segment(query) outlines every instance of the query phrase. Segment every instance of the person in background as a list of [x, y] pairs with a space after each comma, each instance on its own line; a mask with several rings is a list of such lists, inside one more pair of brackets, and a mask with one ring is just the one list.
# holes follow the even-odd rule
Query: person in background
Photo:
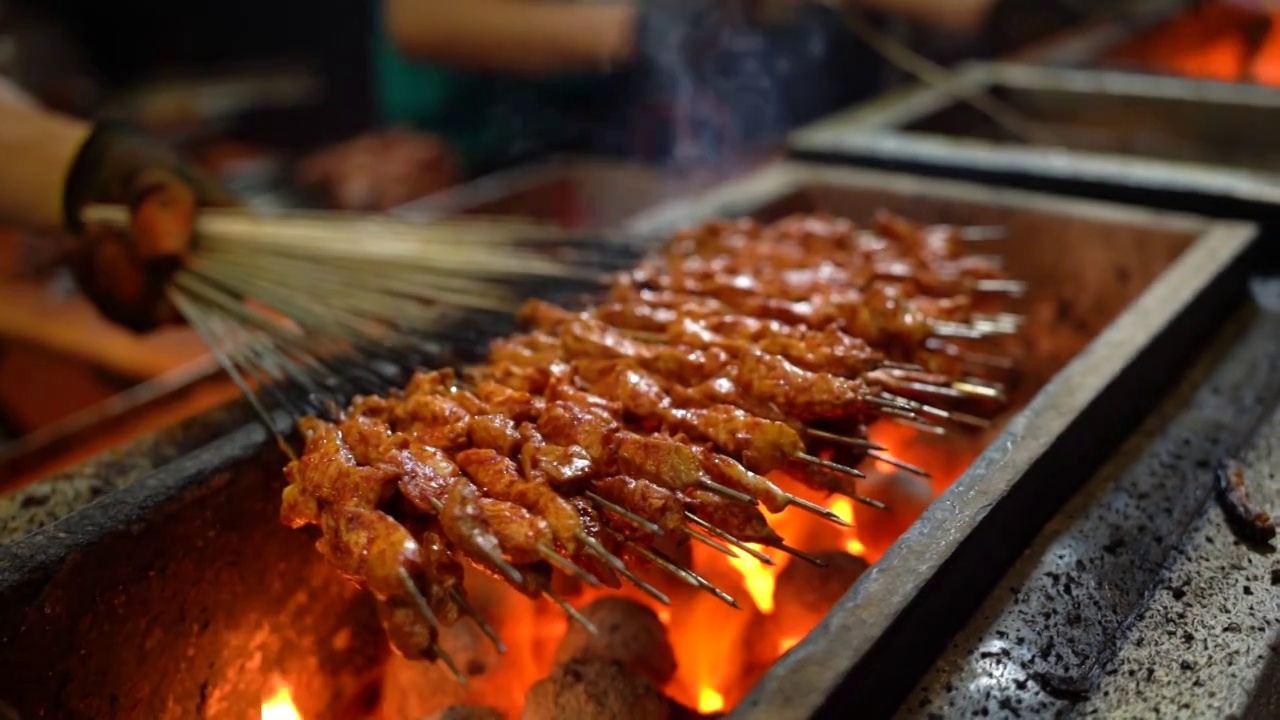
[[376, 92], [384, 119], [391, 124], [417, 128], [440, 136], [456, 155], [457, 166], [472, 175], [539, 151], [561, 149], [599, 151], [662, 161], [681, 157], [683, 152], [729, 154], [776, 139], [789, 128], [847, 105], [875, 90], [881, 63], [847, 27], [840, 13], [849, 8], [904, 17], [935, 29], [973, 37], [989, 30], [1063, 19], [1072, 4], [1069, 0], [654, 0], [639, 2], [621, 0], [381, 0], [381, 34], [375, 41]]
[[859, 47], [833, 9], [817, 3], [803, 3], [783, 23], [757, 23], [750, 3], [715, 0], [654, 0], [643, 2], [575, 0], [478, 0], [461, 4], [447, 0], [382, 0], [381, 33], [374, 42], [377, 101], [386, 122], [436, 133], [453, 148], [465, 173], [474, 175], [551, 149], [610, 154], [652, 161], [699, 160], [698, 154], [732, 155], [777, 135], [783, 127], [850, 102], [870, 87], [872, 57]]
[[[190, 247], [196, 207], [231, 202], [214, 183], [166, 147], [125, 126], [111, 123], [92, 123], [43, 108], [13, 84], [0, 77], [0, 197], [0, 219], [38, 231], [64, 231], [74, 238], [68, 260], [82, 290], [109, 320], [140, 332], [177, 318], [164, 296], [164, 281], [179, 266]], [[92, 203], [111, 203], [130, 207], [132, 219], [130, 232], [89, 231], [80, 221], [80, 210]]]

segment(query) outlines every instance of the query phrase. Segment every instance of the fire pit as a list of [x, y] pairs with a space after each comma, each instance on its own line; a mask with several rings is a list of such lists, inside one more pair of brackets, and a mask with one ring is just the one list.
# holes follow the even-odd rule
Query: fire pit
[[[793, 562], [773, 570], [748, 560], [693, 558], [694, 566], [735, 597], [743, 609], [734, 611], [708, 595], [674, 598], [673, 607], [650, 612], [632, 604], [582, 594], [574, 602], [599, 620], [601, 639], [570, 634], [561, 614], [479, 585], [471, 595], [511, 647], [501, 659], [464, 625], [444, 641], [471, 682], [459, 689], [442, 669], [391, 660], [369, 601], [328, 570], [306, 534], [290, 531], [277, 522], [282, 460], [259, 427], [247, 426], [3, 550], [0, 567], [0, 665], [9, 681], [1, 698], [26, 717], [246, 717], [295, 711], [303, 718], [418, 717], [451, 705], [489, 705], [511, 714], [519, 705], [571, 713], [598, 699], [587, 689], [601, 686], [628, 705], [674, 716], [733, 709], [737, 717], [804, 718], [855, 699], [872, 716], [891, 710], [1043, 522], [1122, 438], [1197, 350], [1181, 340], [1214, 325], [1242, 295], [1242, 266], [1255, 230], [1250, 226], [949, 182], [787, 163], [717, 188], [701, 198], [644, 214], [630, 228], [654, 236], [716, 215], [751, 214], [764, 218], [815, 210], [864, 219], [879, 206], [932, 221], [1008, 228], [1008, 237], [989, 244], [1032, 289], [1024, 309], [1033, 327], [1013, 409], [987, 435], [935, 437], [884, 427], [875, 436], [901, 457], [933, 472], [928, 484], [881, 466], [864, 491], [890, 501], [893, 511], [876, 516], [818, 497], [838, 512], [856, 514], [857, 531], [778, 526], [800, 548], [833, 560], [825, 575]], [[627, 686], [642, 674], [661, 684], [662, 694]]]
[[1239, 4], [1218, 1], [1198, 3], [1186, 8], [1187, 3], [1160, 3], [1140, 7], [1117, 18], [1070, 31], [1018, 54], [1016, 60], [1057, 66], [1097, 69], [1119, 69], [1232, 83], [1250, 83], [1275, 87], [1280, 83], [1280, 27], [1275, 23], [1280, 16], [1275, 10], [1246, 8]]
[[[1120, 72], [1090, 71], [998, 63], [970, 65], [959, 71], [945, 87], [918, 87], [882, 98], [797, 131], [790, 139], [791, 149], [801, 156], [859, 161], [882, 166], [922, 169], [965, 177], [1000, 180], [1026, 186], [1224, 215], [1259, 217], [1280, 201], [1280, 154], [1267, 131], [1280, 117], [1280, 93], [1270, 88]], [[1037, 135], [1031, 139], [1015, 137], [961, 99], [974, 92], [984, 92], [1003, 100], [1034, 126]]]

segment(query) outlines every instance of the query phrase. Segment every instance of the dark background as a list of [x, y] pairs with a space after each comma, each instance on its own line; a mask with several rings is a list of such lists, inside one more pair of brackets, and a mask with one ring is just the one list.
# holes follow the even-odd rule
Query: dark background
[[249, 134], [278, 135], [290, 145], [305, 145], [340, 138], [368, 127], [373, 117], [369, 78], [369, 41], [375, 19], [376, 0], [229, 0], [222, 2], [174, 2], [170, 0], [29, 0], [15, 3], [10, 13], [39, 13], [66, 31], [73, 43], [84, 53], [83, 59], [108, 92], [165, 77], [201, 75], [267, 65], [276, 61], [303, 62], [326, 80], [328, 89], [323, 111], [290, 126], [287, 118], [264, 124], [284, 126], [280, 130], [248, 129]]

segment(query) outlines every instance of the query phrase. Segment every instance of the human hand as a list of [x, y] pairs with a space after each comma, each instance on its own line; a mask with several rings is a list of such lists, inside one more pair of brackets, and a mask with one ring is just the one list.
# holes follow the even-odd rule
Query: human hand
[[[137, 132], [118, 124], [100, 124], [94, 129], [73, 164], [64, 191], [65, 225], [74, 237], [69, 263], [83, 292], [109, 320], [140, 333], [180, 318], [164, 294], [169, 279], [182, 266], [192, 247], [194, 222], [199, 206], [228, 205], [234, 202], [213, 180], [184, 161], [176, 152]], [[92, 204], [124, 205], [131, 213], [127, 230], [106, 224], [87, 225], [81, 218], [82, 210]]]

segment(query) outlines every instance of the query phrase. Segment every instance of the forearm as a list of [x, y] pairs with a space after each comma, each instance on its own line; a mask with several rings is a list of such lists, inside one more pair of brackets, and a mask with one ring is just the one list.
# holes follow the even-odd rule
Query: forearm
[[854, 0], [857, 4], [872, 10], [907, 17], [930, 26], [946, 30], [971, 34], [980, 32], [999, 0]]
[[0, 81], [0, 217], [35, 228], [50, 229], [61, 227], [63, 223], [63, 193], [68, 170], [92, 128], [89, 123], [41, 109], [21, 96], [5, 92], [8, 86]]
[[479, 70], [496, 70], [527, 74], [582, 71], [608, 67], [630, 60], [633, 49], [633, 28], [637, 10], [628, 4], [585, 4], [530, 2], [526, 0], [384, 0], [386, 28], [399, 47], [408, 55]]

